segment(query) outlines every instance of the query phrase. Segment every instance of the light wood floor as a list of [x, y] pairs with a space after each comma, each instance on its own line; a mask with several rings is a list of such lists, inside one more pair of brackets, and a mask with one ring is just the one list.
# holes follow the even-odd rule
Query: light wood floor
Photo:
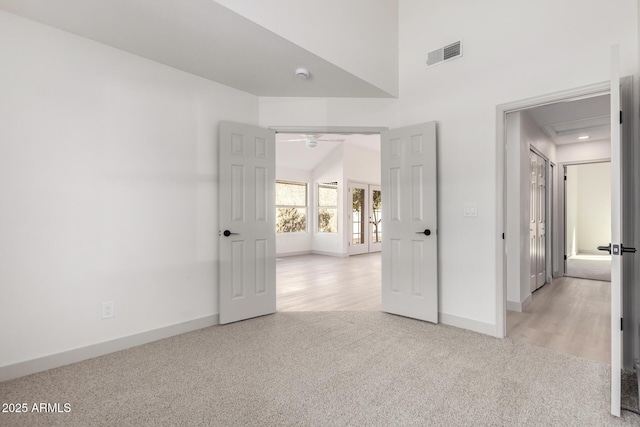
[[[610, 283], [565, 277], [554, 280], [533, 294], [532, 302], [522, 313], [507, 311], [507, 336], [515, 340], [605, 363], [610, 363]], [[380, 252], [343, 258], [315, 255], [307, 255], [279, 258], [276, 263], [277, 281], [277, 311], [381, 311], [381, 261]]]
[[380, 252], [342, 258], [318, 255], [307, 255], [278, 258], [276, 262], [277, 287], [277, 311], [381, 311], [381, 256]]
[[552, 349], [603, 363], [610, 363], [610, 282], [597, 281], [565, 277], [554, 280], [533, 294], [532, 301], [522, 313], [507, 311], [507, 336], [517, 341]]

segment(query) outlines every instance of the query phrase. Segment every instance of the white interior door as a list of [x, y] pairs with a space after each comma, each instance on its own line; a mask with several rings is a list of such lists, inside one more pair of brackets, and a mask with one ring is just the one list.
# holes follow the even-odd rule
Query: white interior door
[[349, 236], [348, 240], [349, 244], [349, 255], [355, 255], [369, 252], [369, 214], [368, 216], [369, 208], [368, 185], [350, 182], [348, 184], [349, 210], [349, 226], [348, 230]]
[[622, 253], [621, 249], [622, 241], [622, 193], [621, 188], [622, 176], [620, 130], [620, 113], [621, 109], [620, 96], [619, 53], [619, 46], [612, 46], [611, 72], [611, 196], [611, 240], [611, 251], [612, 255], [611, 268], [611, 414], [619, 417], [621, 404], [621, 366], [622, 342], [621, 319], [622, 295], [621, 289], [622, 285]]
[[537, 170], [537, 202], [536, 209], [537, 231], [537, 243], [538, 247], [537, 252], [537, 260], [536, 285], [538, 289], [546, 283], [546, 248], [547, 244], [546, 237], [546, 203], [547, 199], [546, 176], [546, 160], [538, 155]]
[[530, 150], [530, 263], [530, 287], [531, 293], [543, 286], [546, 282], [546, 254], [547, 244], [546, 235], [547, 199], [546, 176], [547, 172], [546, 167], [546, 161], [543, 157]]
[[382, 311], [436, 323], [438, 319], [437, 228], [437, 201], [436, 122], [385, 131], [381, 135], [382, 191], [382, 222], [384, 233], [382, 239]]
[[381, 251], [382, 245], [382, 195], [381, 186], [375, 185], [369, 185], [369, 204], [370, 208], [369, 213], [369, 252], [377, 252]]
[[223, 324], [272, 313], [276, 311], [275, 274], [275, 132], [253, 126], [221, 121], [219, 129], [219, 216], [220, 220], [219, 247], [219, 322]]
[[537, 208], [537, 159], [538, 157], [534, 152], [530, 151], [529, 154], [530, 166], [530, 170], [529, 174], [530, 178], [529, 189], [530, 187], [530, 213], [529, 217], [530, 231], [529, 243], [530, 251], [530, 291], [532, 292], [537, 289], [537, 271], [538, 249], [538, 241], [537, 237], [538, 233], [536, 216]]

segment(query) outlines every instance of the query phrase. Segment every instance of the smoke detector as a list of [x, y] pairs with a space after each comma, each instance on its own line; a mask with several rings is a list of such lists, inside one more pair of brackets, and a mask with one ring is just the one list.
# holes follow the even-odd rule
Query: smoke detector
[[305, 80], [309, 78], [310, 76], [310, 75], [309, 71], [305, 68], [300, 68], [296, 69], [295, 73], [298, 78]]

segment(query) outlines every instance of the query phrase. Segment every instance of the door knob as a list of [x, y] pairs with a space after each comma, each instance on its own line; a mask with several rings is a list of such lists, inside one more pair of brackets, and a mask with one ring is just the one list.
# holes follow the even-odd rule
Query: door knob
[[431, 230], [427, 229], [423, 230], [425, 231], [416, 232], [416, 234], [423, 234], [427, 236], [429, 236], [431, 234]]
[[224, 236], [227, 237], [228, 237], [232, 235], [239, 235], [239, 233], [233, 233], [228, 230], [225, 230], [223, 233]]
[[607, 245], [609, 246], [598, 246], [597, 249], [601, 251], [605, 251], [611, 254], [611, 244]]

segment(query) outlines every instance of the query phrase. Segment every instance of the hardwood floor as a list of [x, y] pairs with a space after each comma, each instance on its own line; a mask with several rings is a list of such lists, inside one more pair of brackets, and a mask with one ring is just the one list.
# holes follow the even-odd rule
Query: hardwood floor
[[[509, 311], [507, 315], [507, 336], [515, 340], [610, 364], [610, 283], [565, 277], [554, 280], [533, 294], [532, 302], [522, 313]], [[315, 255], [307, 255], [279, 258], [276, 263], [277, 285], [277, 311], [381, 311], [381, 261], [380, 252], [343, 258]]]
[[306, 255], [278, 258], [276, 262], [277, 311], [381, 311], [381, 256], [379, 252], [342, 258], [318, 255]]
[[565, 277], [554, 280], [533, 294], [532, 301], [522, 313], [507, 311], [507, 336], [515, 340], [551, 349], [604, 363], [610, 364], [610, 282], [597, 281]]

